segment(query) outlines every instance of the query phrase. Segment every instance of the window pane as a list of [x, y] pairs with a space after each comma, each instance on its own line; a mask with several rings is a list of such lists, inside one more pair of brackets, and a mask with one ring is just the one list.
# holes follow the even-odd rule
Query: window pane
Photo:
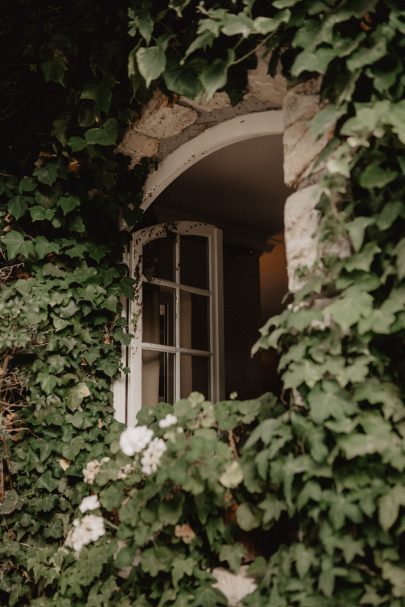
[[175, 333], [175, 290], [165, 287], [151, 284], [143, 282], [143, 336], [142, 341], [145, 342], [166, 345], [174, 345]]
[[143, 246], [143, 273], [146, 278], [159, 278], [174, 281], [175, 279], [175, 250], [176, 236], [169, 234], [167, 237], [154, 240]]
[[183, 284], [205, 289], [209, 289], [208, 270], [208, 238], [199, 236], [180, 236], [180, 282]]
[[203, 357], [187, 355], [181, 355], [180, 372], [180, 398], [187, 398], [192, 391], [197, 391], [203, 394], [206, 398], [210, 399], [209, 378], [210, 357]]
[[175, 374], [174, 372], [175, 358], [173, 354], [153, 351], [143, 350], [142, 355], [142, 406], [150, 406], [162, 402], [173, 404], [174, 400], [174, 384]]
[[208, 351], [210, 346], [209, 331], [209, 297], [192, 294], [185, 291], [180, 291], [180, 343], [181, 347]]

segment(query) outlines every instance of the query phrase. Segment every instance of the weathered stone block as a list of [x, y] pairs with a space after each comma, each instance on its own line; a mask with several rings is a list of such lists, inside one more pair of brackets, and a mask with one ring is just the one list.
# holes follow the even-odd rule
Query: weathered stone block
[[301, 267], [311, 268], [317, 259], [318, 255], [318, 239], [317, 232], [319, 224], [319, 213], [315, 208], [319, 198], [319, 186], [313, 185], [296, 192], [289, 196], [286, 202], [284, 214], [286, 251], [289, 285], [289, 291], [297, 291], [302, 287], [305, 281], [297, 276], [297, 270]]
[[300, 182], [311, 174], [320, 153], [329, 139], [328, 132], [316, 141], [310, 130], [310, 122], [319, 110], [319, 97], [317, 93], [319, 83], [316, 79], [295, 87], [288, 92], [285, 98], [283, 106], [284, 112], [284, 171], [285, 183], [291, 187], [296, 187]]
[[169, 100], [161, 91], [156, 91], [152, 99], [145, 107], [139, 120], [134, 124], [132, 128], [139, 133], [158, 139], [165, 139], [179, 134], [185, 129], [194, 123], [198, 117], [198, 113], [191, 108], [176, 103], [170, 104]]
[[157, 140], [129, 129], [117, 149], [118, 152], [131, 157], [131, 167], [135, 166], [144, 157], [151, 158], [157, 155], [159, 148], [159, 141]]

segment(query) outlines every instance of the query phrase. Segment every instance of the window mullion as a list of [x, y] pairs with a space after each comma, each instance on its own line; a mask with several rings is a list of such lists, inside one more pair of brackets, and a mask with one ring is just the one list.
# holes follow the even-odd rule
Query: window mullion
[[[176, 348], [175, 361], [175, 401], [180, 400], [180, 389], [181, 385], [180, 370], [180, 287], [176, 285], [175, 298], [175, 344]], [[175, 280], [178, 285], [180, 282], [180, 237], [178, 233], [176, 237], [175, 256]]]

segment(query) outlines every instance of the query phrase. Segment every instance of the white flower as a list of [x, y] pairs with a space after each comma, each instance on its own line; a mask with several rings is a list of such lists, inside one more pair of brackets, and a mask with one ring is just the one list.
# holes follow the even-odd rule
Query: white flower
[[95, 541], [105, 534], [104, 520], [101, 516], [97, 516], [89, 513], [80, 520], [76, 519], [73, 522], [73, 528], [69, 533], [67, 538], [65, 544], [70, 547], [78, 553], [79, 553], [83, 546]]
[[164, 418], [159, 421], [159, 428], [164, 429], [176, 424], [178, 420], [176, 416], [172, 414], [168, 413], [165, 418]]
[[122, 467], [118, 470], [117, 477], [118, 480], [123, 480], [127, 478], [135, 469], [135, 465], [133, 464], [126, 464], [126, 465]]
[[166, 450], [166, 445], [164, 440], [159, 438], [154, 438], [150, 443], [148, 447], [144, 452], [142, 456], [141, 462], [142, 472], [147, 475], [154, 473], [157, 469], [159, 465], [161, 457]]
[[145, 426], [138, 426], [136, 427], [129, 427], [120, 435], [120, 447], [124, 454], [131, 456], [142, 451], [150, 442], [153, 436], [153, 431]]
[[94, 481], [102, 465], [111, 459], [108, 457], [102, 457], [101, 461], [97, 460], [93, 460], [87, 463], [86, 467], [82, 470], [83, 474], [84, 480], [87, 484], [93, 484]]
[[80, 511], [83, 513], [89, 511], [94, 510], [100, 507], [100, 503], [98, 498], [97, 495], [90, 495], [90, 496], [83, 498], [83, 499], [79, 507]]
[[223, 568], [214, 568], [212, 572], [217, 581], [213, 585], [213, 587], [221, 591], [227, 599], [230, 606], [238, 606], [244, 597], [254, 592], [257, 586], [254, 580], [246, 575], [246, 568], [241, 567], [239, 574], [234, 574]]

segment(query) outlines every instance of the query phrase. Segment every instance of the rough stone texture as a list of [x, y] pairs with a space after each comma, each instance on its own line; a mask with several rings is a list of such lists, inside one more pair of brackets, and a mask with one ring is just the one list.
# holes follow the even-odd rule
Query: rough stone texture
[[[248, 90], [240, 103], [235, 106], [231, 105], [228, 95], [224, 92], [216, 93], [211, 100], [192, 100], [181, 96], [174, 104], [160, 91], [156, 91], [153, 97], [145, 107], [140, 118], [131, 125], [119, 147], [119, 151], [131, 157], [131, 166], [135, 165], [141, 160], [143, 150], [146, 157], [154, 156], [160, 161], [184, 143], [192, 139], [206, 129], [216, 125], [240, 115], [280, 108], [287, 91], [286, 81], [280, 74], [273, 78], [267, 74], [268, 58], [264, 59], [259, 53], [257, 68], [248, 72]], [[150, 138], [142, 140], [133, 136], [134, 133]]]
[[286, 251], [289, 286], [289, 291], [298, 291], [306, 282], [296, 275], [297, 269], [301, 267], [311, 268], [314, 264], [318, 256], [318, 239], [317, 232], [319, 224], [319, 213], [315, 208], [319, 197], [317, 194], [318, 186], [312, 185], [296, 192], [289, 196], [286, 202], [284, 214]]
[[193, 108], [199, 112], [209, 113], [215, 110], [222, 109], [230, 106], [230, 100], [226, 92], [218, 92], [209, 100], [195, 100], [184, 97], [180, 97], [179, 101]]
[[328, 132], [316, 141], [310, 132], [309, 125], [311, 120], [319, 110], [319, 80], [311, 80], [292, 88], [285, 97], [283, 106], [284, 112], [284, 171], [285, 183], [290, 187], [295, 187], [313, 172], [318, 156], [330, 138]]
[[274, 107], [281, 107], [284, 99], [287, 93], [287, 84], [286, 79], [279, 74], [274, 77], [269, 76], [267, 72], [268, 66], [268, 60], [265, 60], [263, 57], [259, 59], [256, 69], [248, 71], [248, 92], [246, 98], [254, 97], [259, 100], [274, 104]]
[[131, 130], [128, 130], [119, 146], [118, 146], [117, 151], [131, 157], [131, 162], [130, 167], [133, 168], [143, 157], [150, 158], [154, 157], [157, 155], [159, 148], [159, 142], [158, 140], [136, 132]]
[[151, 101], [145, 107], [141, 117], [132, 127], [136, 132], [158, 139], [163, 139], [175, 136], [194, 123], [198, 117], [198, 113], [191, 108], [176, 103], [170, 104], [168, 99], [161, 91], [156, 91]]

